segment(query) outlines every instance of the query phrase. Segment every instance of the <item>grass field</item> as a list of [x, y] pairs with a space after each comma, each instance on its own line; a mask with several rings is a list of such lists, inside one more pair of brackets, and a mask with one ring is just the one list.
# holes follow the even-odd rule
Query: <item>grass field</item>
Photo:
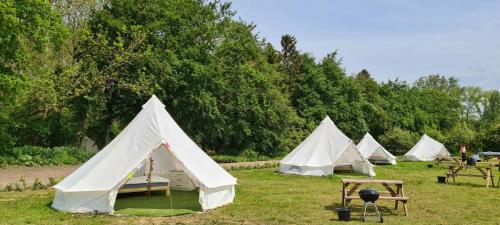
[[[334, 210], [341, 202], [340, 177], [359, 177], [354, 174], [338, 174], [332, 177], [308, 177], [278, 174], [275, 168], [230, 171], [238, 179], [237, 194], [234, 204], [207, 212], [171, 217], [121, 216], [99, 215], [95, 217], [91, 215], [73, 214], [54, 211], [50, 207], [53, 196], [53, 191], [0, 192], [0, 224], [138, 224], [145, 223], [163, 224], [172, 223], [185, 224], [189, 223], [198, 224], [331, 224], [340, 223]], [[380, 166], [376, 168], [377, 178], [400, 179], [405, 181], [405, 192], [410, 197], [408, 218], [404, 216], [402, 209], [393, 210], [394, 203], [387, 201], [378, 202], [384, 216], [384, 224], [500, 224], [500, 188], [484, 188], [484, 181], [480, 178], [459, 177], [456, 184], [436, 184], [436, 176], [445, 174], [445, 169], [427, 168], [427, 163], [401, 163], [397, 166]], [[361, 201], [353, 201], [353, 218], [359, 218]], [[118, 204], [118, 211], [129, 207]], [[495, 183], [498, 178], [498, 170], [495, 170]], [[359, 222], [350, 222], [351, 225]]]

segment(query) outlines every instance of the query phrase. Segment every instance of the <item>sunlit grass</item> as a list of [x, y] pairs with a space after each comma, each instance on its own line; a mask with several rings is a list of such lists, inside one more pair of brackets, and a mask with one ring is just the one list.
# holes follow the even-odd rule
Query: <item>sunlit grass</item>
[[[53, 197], [53, 191], [37, 191], [0, 193], [0, 224], [109, 224], [170, 223], [215, 224], [333, 224], [338, 223], [334, 209], [341, 204], [341, 177], [365, 177], [359, 174], [341, 173], [326, 177], [312, 177], [280, 174], [276, 172], [276, 168], [230, 171], [238, 178], [237, 195], [233, 204], [206, 212], [172, 217], [120, 216], [99, 215], [95, 217], [89, 214], [82, 215], [58, 212], [49, 208]], [[427, 163], [400, 162], [397, 166], [376, 166], [377, 179], [399, 179], [405, 181], [405, 191], [410, 200], [408, 205], [409, 216], [405, 217], [402, 208], [394, 211], [394, 201], [381, 201], [377, 202], [384, 215], [384, 224], [500, 224], [500, 189], [496, 187], [486, 188], [484, 180], [476, 177], [459, 177], [456, 184], [437, 184], [437, 177], [445, 174], [446, 168], [427, 168]], [[353, 218], [358, 220], [362, 201], [352, 201]], [[498, 170], [495, 170], [495, 184], [498, 180]], [[381, 185], [375, 188], [382, 189]], [[351, 225], [359, 222], [350, 222]], [[472, 170], [467, 172], [476, 173]]]

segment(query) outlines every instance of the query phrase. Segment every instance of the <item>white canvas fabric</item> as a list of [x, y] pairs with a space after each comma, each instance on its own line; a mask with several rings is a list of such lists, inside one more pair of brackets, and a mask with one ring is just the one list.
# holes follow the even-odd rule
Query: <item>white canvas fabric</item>
[[424, 134], [418, 143], [409, 151], [404, 155], [404, 159], [408, 161], [432, 161], [438, 158], [446, 158], [450, 157], [450, 154], [444, 145], [428, 136], [428, 135]]
[[322, 176], [332, 174], [335, 166], [351, 165], [355, 171], [375, 176], [374, 166], [363, 157], [351, 139], [350, 139], [337, 128], [331, 119], [327, 116], [315, 130], [297, 147], [284, 158], [280, 162], [280, 172], [285, 173], [304, 175]]
[[372, 162], [379, 163], [389, 163], [393, 165], [396, 165], [396, 157], [393, 155], [388, 151], [381, 145], [368, 133], [366, 133], [362, 140], [358, 143], [357, 147], [358, 149], [362, 154], [365, 158]]
[[199, 202], [203, 210], [215, 208], [232, 202], [235, 195], [234, 186], [238, 181], [214, 161], [193, 142], [168, 113], [161, 102], [156, 96], [152, 96], [142, 109], [120, 134], [98, 153], [70, 175], [53, 187], [56, 192], [52, 207], [58, 210], [73, 212], [89, 212], [94, 211], [112, 213], [118, 189], [132, 177], [144, 176], [149, 166], [149, 159], [153, 157], [153, 174], [168, 179], [170, 170], [181, 170], [187, 173], [193, 183], [199, 190]]

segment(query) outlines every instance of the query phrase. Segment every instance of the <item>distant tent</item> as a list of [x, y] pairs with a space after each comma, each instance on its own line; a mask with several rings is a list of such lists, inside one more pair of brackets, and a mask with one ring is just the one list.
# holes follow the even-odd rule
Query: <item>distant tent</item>
[[[174, 180], [169, 176], [176, 172], [183, 171], [199, 191], [199, 203], [204, 210], [218, 207], [232, 202], [235, 195], [234, 185], [238, 181], [227, 172], [196, 145], [178, 125], [165, 109], [164, 106], [156, 96], [152, 96], [142, 109], [120, 134], [98, 153], [70, 175], [54, 186], [56, 190], [52, 207], [58, 210], [73, 212], [102, 212], [113, 213], [115, 201], [119, 188], [134, 178], [144, 177], [146, 168], [152, 168], [152, 175]], [[149, 164], [151, 157], [154, 163]]]
[[374, 166], [363, 157], [351, 139], [350, 139], [337, 128], [331, 119], [327, 116], [315, 130], [297, 147], [282, 160], [281, 159], [279, 172], [304, 175], [322, 176], [332, 174], [335, 166], [352, 166], [353, 170], [359, 172], [375, 177]]
[[367, 159], [371, 162], [376, 163], [389, 163], [393, 165], [396, 165], [396, 157], [394, 156], [381, 145], [368, 133], [366, 133], [362, 140], [358, 143], [357, 147], [362, 154]]
[[438, 158], [446, 158], [450, 157], [450, 154], [444, 145], [428, 136], [428, 135], [424, 134], [418, 143], [409, 151], [404, 155], [404, 159], [408, 161], [432, 161]]

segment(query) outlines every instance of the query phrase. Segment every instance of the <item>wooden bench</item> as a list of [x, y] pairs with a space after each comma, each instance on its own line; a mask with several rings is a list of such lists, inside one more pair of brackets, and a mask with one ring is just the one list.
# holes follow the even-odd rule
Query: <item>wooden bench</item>
[[[379, 200], [391, 200], [404, 201], [408, 201], [409, 199], [409, 197], [390, 196], [379, 196]], [[347, 196], [344, 198], [350, 200], [355, 199], [360, 199], [360, 197], [358, 196]]]
[[341, 165], [339, 166], [335, 166], [334, 168], [334, 172], [352, 172], [353, 170], [352, 165]]
[[[342, 206], [348, 206], [351, 200], [360, 199], [359, 195], [353, 195], [354, 193], [359, 192], [358, 188], [364, 184], [380, 184], [388, 191], [377, 191], [381, 194], [389, 194], [387, 195], [380, 195], [378, 200], [390, 200], [395, 201], [395, 209], [399, 208], [397, 203], [402, 202], [404, 210], [405, 216], [408, 216], [407, 204], [409, 197], [405, 196], [403, 186], [405, 182], [398, 180], [387, 180], [365, 179], [346, 179], [342, 178], [341, 180], [343, 184], [342, 191]], [[349, 189], [348, 189], [351, 184], [354, 185]]]

